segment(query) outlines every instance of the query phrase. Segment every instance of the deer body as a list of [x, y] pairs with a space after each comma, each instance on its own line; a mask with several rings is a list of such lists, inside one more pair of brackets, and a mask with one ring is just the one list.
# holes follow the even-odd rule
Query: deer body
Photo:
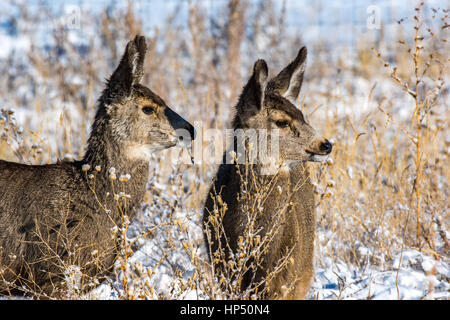
[[[315, 231], [314, 194], [310, 179], [307, 161], [320, 161], [331, 151], [331, 144], [325, 139], [317, 135], [314, 130], [304, 121], [303, 116], [294, 104], [301, 87], [306, 57], [306, 48], [302, 48], [296, 59], [271, 80], [267, 81], [267, 66], [263, 60], [258, 60], [255, 64], [253, 74], [244, 90], [236, 107], [237, 112], [233, 124], [233, 129], [279, 129], [279, 154], [285, 165], [273, 174], [261, 174], [261, 170], [266, 164], [259, 162], [250, 166], [256, 175], [256, 186], [246, 190], [251, 201], [261, 195], [258, 190], [259, 186], [272, 185], [261, 204], [262, 212], [256, 216], [255, 227], [260, 237], [270, 233], [277, 216], [281, 216], [281, 222], [269, 243], [265, 247], [256, 267], [250, 268], [244, 275], [240, 288], [242, 293], [248, 292], [249, 288], [255, 292], [264, 292], [261, 297], [272, 299], [303, 299], [308, 290], [313, 273], [313, 255]], [[223, 235], [212, 234], [208, 240], [208, 231], [205, 231], [205, 241], [212, 255], [220, 248], [226, 248], [227, 259], [237, 251], [240, 239], [245, 236], [244, 231], [250, 222], [239, 197], [243, 189], [243, 184], [248, 187], [249, 181], [244, 181], [243, 174], [246, 164], [221, 164], [214, 183], [206, 200], [203, 221], [206, 228], [210, 228], [216, 200], [218, 194], [226, 205], [226, 211], [222, 219]], [[225, 268], [221, 263], [212, 262], [218, 275]], [[279, 270], [280, 261], [287, 257], [287, 263]], [[275, 275], [266, 281], [271, 273]]]
[[[121, 228], [124, 219], [134, 217], [144, 196], [149, 173], [149, 156], [152, 152], [177, 145], [178, 130], [184, 129], [193, 137], [193, 127], [165, 105], [164, 101], [149, 89], [139, 84], [143, 74], [143, 64], [146, 51], [145, 37], [136, 36], [134, 40], [129, 42], [119, 65], [111, 77], [100, 99], [84, 158], [80, 161], [41, 165], [26, 165], [0, 160], [0, 292], [10, 293], [12, 289], [24, 286], [30, 292], [49, 295], [58, 292], [65, 278], [66, 267], [74, 266], [86, 277], [101, 277], [110, 270], [117, 256], [118, 238], [113, 228]], [[119, 181], [120, 175], [127, 175], [129, 181]], [[125, 196], [117, 197], [121, 191]]]
[[[111, 190], [107, 167], [96, 175], [95, 195], [89, 187], [86, 173], [82, 169], [83, 162], [62, 163], [40, 166], [31, 166], [0, 161], [0, 171], [2, 175], [0, 182], [0, 188], [3, 192], [0, 201], [0, 225], [5, 226], [0, 233], [1, 263], [6, 272], [3, 276], [9, 281], [21, 274], [21, 282], [35, 292], [49, 294], [57, 287], [57, 283], [63, 281], [62, 268], [71, 265], [79, 266], [82, 273], [91, 276], [101, 276], [111, 268], [116, 257], [117, 240], [114, 236], [113, 227], [121, 225], [121, 218]], [[131, 197], [121, 208], [132, 220], [142, 200], [148, 176], [148, 163], [143, 162], [124, 166], [115, 166], [117, 172], [129, 173], [132, 178], [126, 186], [126, 191]], [[111, 210], [109, 214], [99, 205], [97, 198], [101, 199], [102, 207]], [[98, 252], [98, 258], [91, 253]]]
[[[293, 202], [285, 214], [284, 221], [267, 250], [264, 260], [253, 281], [257, 284], [266, 274], [266, 270], [273, 270], [286, 253], [286, 248], [293, 248], [292, 255], [295, 262], [277, 275], [270, 285], [268, 298], [302, 299], [309, 287], [309, 283], [312, 276], [312, 265], [315, 231], [314, 197], [307, 167], [300, 165], [287, 172], [279, 174], [276, 178], [275, 186], [282, 186], [283, 193], [279, 195], [275, 189], [270, 192], [265, 200], [263, 213], [256, 223], [262, 228], [262, 233], [266, 233], [271, 226], [271, 216], [287, 202]], [[221, 195], [223, 202], [227, 203], [227, 210], [222, 223], [231, 248], [236, 248], [239, 237], [243, 235], [243, 229], [247, 222], [245, 216], [235, 198], [241, 187], [241, 177], [236, 166], [223, 164], [220, 168], [217, 179], [213, 189], [222, 190]], [[244, 279], [243, 288], [248, 287], [253, 275], [249, 273]], [[205, 207], [212, 209], [214, 205], [212, 197], [208, 197]], [[285, 289], [289, 284], [296, 287], [284, 296]], [[261, 177], [262, 182], [272, 180], [272, 175]], [[217, 243], [212, 248], [213, 253], [217, 247]]]

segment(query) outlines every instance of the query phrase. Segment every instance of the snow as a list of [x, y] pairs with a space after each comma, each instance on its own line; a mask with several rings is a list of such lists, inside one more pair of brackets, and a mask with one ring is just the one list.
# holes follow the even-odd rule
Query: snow
[[[400, 254], [396, 256], [392, 264], [387, 266], [382, 270], [373, 266], [365, 269], [363, 272], [350, 269], [346, 264], [333, 264], [331, 259], [322, 259], [328, 262], [322, 267], [317, 268], [315, 280], [312, 285], [315, 297], [319, 299], [361, 299], [390, 300], [401, 299], [405, 300], [416, 299], [437, 299], [448, 298], [448, 293], [450, 289], [450, 285], [448, 282], [448, 274], [449, 268], [448, 264], [441, 261], [437, 262], [431, 257], [421, 252], [414, 250], [407, 250], [403, 251], [402, 267], [399, 271], [397, 268], [400, 258]], [[440, 270], [433, 274], [430, 269], [423, 268], [423, 263], [433, 267], [439, 265]], [[416, 264], [420, 261], [423, 261], [421, 265]]]
[[[417, 250], [407, 249], [397, 255], [382, 267], [373, 265], [368, 265], [362, 269], [348, 263], [335, 261], [330, 257], [321, 254], [320, 264], [316, 263], [314, 278], [308, 298], [324, 300], [333, 299], [347, 299], [351, 300], [366, 299], [380, 300], [441, 299], [448, 299], [450, 290], [450, 269], [447, 260], [438, 260], [431, 255]], [[139, 263], [144, 270], [151, 270], [151, 276], [140, 279], [138, 281], [148, 281], [155, 290], [154, 299], [159, 295], [167, 298], [186, 299], [203, 299], [207, 298], [201, 291], [193, 290], [187, 290], [180, 292], [178, 287], [179, 279], [167, 263], [160, 263], [157, 257], [162, 257], [161, 247], [165, 245], [161, 237], [162, 233], [157, 233], [151, 240], [143, 241], [141, 247], [133, 255], [129, 263], [130, 268], [135, 263]], [[180, 247], [171, 251], [168, 260], [175, 262], [183, 273], [183, 279], [188, 280], [196, 271], [185, 251]], [[121, 287], [118, 283], [104, 283], [91, 292], [90, 299], [116, 299], [119, 295], [118, 290], [113, 288]], [[201, 232], [199, 222], [195, 220], [195, 213], [181, 212], [176, 212], [176, 219], [182, 219], [184, 225], [188, 226], [189, 234], [198, 236]], [[362, 256], [368, 256], [371, 250], [370, 248], [360, 247], [359, 251]], [[199, 255], [205, 254], [205, 248], [199, 247], [197, 251]], [[161, 216], [161, 220], [157, 219], [158, 224], [165, 220]], [[346, 245], [338, 243], [334, 246]], [[325, 235], [319, 234], [319, 238]], [[316, 250], [321, 251], [319, 246]]]

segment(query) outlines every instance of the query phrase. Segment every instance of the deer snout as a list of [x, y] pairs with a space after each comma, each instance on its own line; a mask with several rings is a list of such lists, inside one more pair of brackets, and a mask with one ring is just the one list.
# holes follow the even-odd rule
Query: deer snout
[[169, 122], [173, 129], [175, 129], [175, 134], [178, 141], [184, 146], [188, 146], [191, 141], [195, 139], [196, 133], [195, 128], [191, 124], [169, 108], [166, 108], [165, 113]]
[[306, 150], [306, 152], [309, 156], [309, 161], [317, 162], [321, 162], [326, 160], [328, 154], [330, 154], [332, 150], [332, 145], [327, 139], [321, 138], [320, 139], [316, 139]]
[[194, 127], [190, 124], [189, 123], [189, 128], [187, 129], [189, 132], [191, 136], [191, 140], [195, 140], [196, 135], [196, 131]]
[[178, 126], [175, 130], [175, 135], [179, 145], [183, 147], [190, 147], [191, 145], [192, 140], [194, 140], [196, 135], [196, 132], [193, 126], [186, 122], [187, 123], [182, 126]]
[[331, 153], [332, 149], [332, 145], [326, 138], [325, 141], [321, 143], [319, 147], [320, 151], [321, 151], [326, 154], [327, 154]]
[[309, 153], [312, 154], [327, 155], [331, 152], [332, 148], [332, 145], [327, 139], [323, 138], [319, 138], [314, 140], [306, 150], [308, 154]]
[[175, 125], [172, 125], [175, 130], [176, 134], [178, 140], [183, 141], [189, 140], [190, 141], [194, 140], [196, 135], [196, 131], [194, 127], [189, 123], [187, 121], [183, 121], [185, 122], [180, 124], [173, 126]]

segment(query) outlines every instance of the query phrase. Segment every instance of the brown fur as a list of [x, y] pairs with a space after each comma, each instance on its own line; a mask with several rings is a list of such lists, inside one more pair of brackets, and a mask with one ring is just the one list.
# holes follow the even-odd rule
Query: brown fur
[[[294, 106], [302, 84], [306, 57], [306, 48], [302, 47], [296, 59], [271, 80], [267, 81], [267, 66], [264, 60], [258, 60], [255, 64], [253, 74], [244, 89], [236, 108], [237, 112], [233, 124], [233, 129], [279, 129], [279, 151], [281, 160], [290, 161], [288, 169], [282, 169], [275, 177], [275, 185], [282, 188], [281, 195], [274, 187], [265, 201], [262, 215], [258, 216], [256, 229], [261, 228], [261, 235], [267, 234], [272, 226], [275, 213], [280, 212], [281, 208], [290, 202], [279, 230], [274, 238], [267, 247], [259, 266], [254, 273], [248, 270], [240, 286], [243, 293], [250, 285], [259, 283], [273, 271], [290, 249], [292, 259], [271, 282], [258, 287], [258, 291], [265, 290], [264, 298], [303, 299], [308, 290], [313, 273], [313, 254], [315, 229], [314, 196], [306, 161], [318, 161], [331, 152], [331, 144], [325, 139], [317, 135], [312, 127], [306, 123], [300, 110]], [[205, 241], [213, 254], [219, 246], [226, 248], [225, 236], [232, 251], [236, 251], [239, 237], [242, 236], [247, 222], [246, 217], [237, 198], [243, 183], [239, 170], [244, 171], [244, 164], [221, 164], [214, 183], [206, 200], [203, 220], [205, 228], [211, 228], [210, 217], [213, 213], [215, 193], [220, 194], [223, 202], [227, 204], [227, 210], [222, 221], [224, 236], [213, 235], [209, 244], [206, 230]], [[256, 177], [261, 185], [267, 184], [274, 176], [260, 175]], [[258, 163], [252, 167], [256, 173], [260, 172], [262, 164]], [[216, 271], [220, 273], [221, 263], [216, 266]], [[259, 191], [252, 189], [250, 193], [255, 194]], [[289, 125], [280, 127], [283, 122]]]
[[[146, 87], [139, 84], [144, 72], [143, 65], [146, 52], [145, 37], [138, 36], [128, 43], [119, 65], [112, 75], [99, 99], [97, 111], [84, 157], [81, 161], [67, 162], [45, 165], [26, 165], [0, 160], [0, 292], [11, 293], [10, 289], [25, 286], [28, 290], [48, 295], [56, 293], [64, 281], [64, 267], [75, 265], [87, 276], [100, 277], [110, 270], [117, 256], [117, 240], [112, 231], [113, 226], [120, 227], [124, 213], [132, 220], [143, 198], [149, 173], [148, 163], [152, 152], [174, 146], [177, 142], [178, 130], [183, 129], [193, 136], [194, 131], [192, 126], [169, 108], [161, 98]], [[123, 190], [130, 195], [131, 199], [116, 201], [113, 194]], [[118, 182], [120, 174], [131, 174], [130, 182]], [[115, 167], [117, 179], [111, 183], [108, 170]], [[90, 166], [89, 171], [82, 171], [85, 164]], [[140, 149], [138, 155], [132, 152]], [[100, 165], [100, 172], [94, 169]], [[96, 179], [88, 178], [92, 174]]]

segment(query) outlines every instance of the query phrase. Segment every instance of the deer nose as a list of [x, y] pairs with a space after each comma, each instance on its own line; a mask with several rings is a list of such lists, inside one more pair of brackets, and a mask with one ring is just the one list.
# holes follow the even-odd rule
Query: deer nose
[[196, 131], [194, 127], [190, 124], [188, 122], [188, 128], [185, 128], [189, 131], [191, 138], [191, 140], [195, 140], [196, 135]]
[[332, 145], [328, 140], [324, 140], [326, 141], [324, 142], [319, 146], [320, 150], [321, 151], [327, 154], [329, 154], [332, 150]]
[[[165, 114], [171, 125], [175, 130], [188, 131], [184, 133], [189, 133], [190, 137], [190, 141], [195, 139], [196, 132], [193, 126], [179, 115], [173, 111], [169, 108], [165, 108]], [[183, 132], [182, 131], [180, 137], [186, 136], [187, 139], [187, 134], [183, 134]]]
[[196, 135], [196, 131], [194, 127], [187, 121], [183, 119], [181, 125], [180, 123], [178, 129], [182, 129], [187, 131], [189, 133], [191, 141], [192, 140], [194, 140]]
[[176, 130], [177, 137], [182, 146], [187, 146], [194, 140], [196, 135], [196, 131], [195, 129], [190, 123], [186, 122], [185, 124], [181, 126], [177, 129]]

